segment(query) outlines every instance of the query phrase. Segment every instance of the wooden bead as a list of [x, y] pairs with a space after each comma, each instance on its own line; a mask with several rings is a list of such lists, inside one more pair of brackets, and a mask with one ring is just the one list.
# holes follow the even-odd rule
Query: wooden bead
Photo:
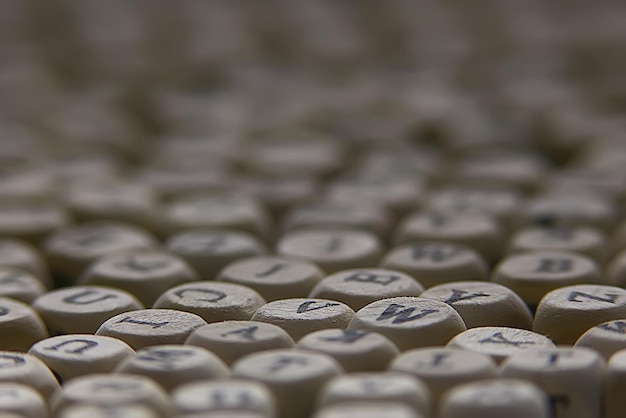
[[509, 245], [509, 252], [514, 253], [530, 251], [562, 251], [573, 252], [588, 257], [593, 260], [601, 266], [605, 263], [609, 253], [606, 237], [599, 231], [589, 227], [580, 226], [576, 227], [528, 227], [517, 232], [511, 239]]
[[216, 411], [212, 412], [203, 413], [195, 414], [189, 414], [181, 415], [176, 418], [267, 418], [265, 415], [254, 412], [244, 411]]
[[27, 386], [21, 384], [1, 382], [0, 385], [0, 411], [14, 413], [23, 418], [46, 418], [49, 416], [44, 398], [35, 390]]
[[425, 348], [411, 350], [401, 354], [395, 358], [389, 367], [390, 371], [405, 373], [415, 376], [425, 383], [429, 389], [432, 397], [432, 406], [436, 409], [440, 399], [449, 389], [457, 385], [478, 380], [493, 378], [497, 376], [497, 369], [495, 364], [489, 356], [477, 353], [452, 349], [436, 348]]
[[450, 341], [447, 346], [449, 348], [460, 349], [485, 354], [491, 356], [495, 361], [499, 363], [510, 357], [526, 351], [534, 351], [542, 349], [550, 349], [555, 347], [553, 342], [546, 336], [530, 331], [521, 329], [505, 327], [480, 327], [478, 328], [473, 328], [459, 334]]
[[223, 268], [232, 262], [244, 258], [266, 254], [268, 251], [264, 244], [252, 236], [243, 232], [198, 230], [185, 232], [175, 235], [166, 242], [166, 247], [168, 251], [184, 259], [198, 274], [201, 280], [213, 280]]
[[147, 407], [140, 405], [125, 405], [121, 406], [117, 405], [75, 405], [64, 408], [58, 415], [58, 418], [82, 418], [86, 417], [95, 418], [159, 418], [158, 414]]
[[549, 396], [552, 412], [555, 417], [587, 418], [599, 418], [603, 416], [602, 411], [603, 395], [602, 390], [605, 368], [604, 360], [600, 355], [591, 349], [562, 347], [554, 349], [520, 353], [510, 357], [501, 365], [500, 374], [504, 377], [521, 379], [534, 383], [544, 391]]
[[488, 266], [480, 255], [472, 248], [459, 244], [439, 242], [413, 242], [415, 243], [400, 246], [393, 249], [384, 257], [380, 264], [382, 268], [400, 271], [413, 277], [426, 288], [453, 281], [488, 280]]
[[281, 327], [268, 323], [252, 321], [223, 321], [209, 324], [201, 327], [193, 331], [184, 344], [203, 347], [211, 351], [223, 360], [226, 364], [230, 365], [240, 358], [246, 355], [266, 350], [294, 347], [294, 341]]
[[60, 387], [58, 381], [48, 367], [40, 360], [32, 355], [6, 351], [0, 351], [0, 382], [22, 384], [31, 387], [41, 394], [46, 400]]
[[608, 283], [615, 286], [625, 288], [626, 286], [626, 250], [619, 252], [610, 262], [607, 267], [606, 272]]
[[40, 243], [52, 234], [66, 226], [69, 222], [68, 216], [64, 209], [52, 203], [33, 201], [19, 199], [14, 201], [3, 201], [0, 207], [0, 236], [14, 238], [23, 240], [35, 245]]
[[334, 377], [342, 373], [341, 366], [330, 357], [322, 354], [296, 350], [286, 350], [273, 350], [249, 355], [236, 362], [233, 366], [233, 376], [254, 379], [266, 384], [273, 393], [277, 402], [279, 416], [294, 418], [306, 418], [312, 413], [315, 400], [319, 392], [326, 383]]
[[373, 266], [377, 264], [382, 252], [381, 244], [373, 234], [357, 230], [306, 230], [290, 232], [281, 237], [276, 246], [278, 255], [301, 258], [315, 263], [327, 273], [332, 273], [341, 270]]
[[330, 381], [323, 389], [318, 397], [318, 407], [325, 408], [330, 405], [341, 404], [349, 402], [365, 402], [369, 401], [382, 402], [392, 402], [406, 405], [416, 412], [426, 417], [430, 415], [431, 397], [428, 387], [420, 380], [412, 376], [395, 372], [385, 373], [357, 373], [339, 376]]
[[45, 285], [36, 277], [27, 271], [12, 267], [5, 267], [0, 264], [0, 297], [6, 297], [29, 304], [33, 302], [38, 297], [45, 293], [46, 289]]
[[110, 372], [122, 361], [133, 354], [134, 352], [126, 343], [114, 338], [84, 334], [72, 334], [47, 338], [36, 343], [29, 349], [28, 354], [37, 357], [49, 367], [61, 381], [66, 381], [72, 378], [89, 374]]
[[546, 295], [541, 301], [536, 311], [533, 327], [534, 331], [548, 336], [557, 344], [574, 344], [579, 337], [591, 327], [610, 320], [626, 318], [626, 290], [617, 287], [596, 285], [577, 285], [556, 289]]
[[164, 309], [146, 309], [122, 313], [112, 317], [104, 322], [96, 331], [96, 335], [115, 337], [125, 342], [135, 350], [151, 346], [167, 344], [183, 344], [189, 335], [196, 329], [207, 324], [202, 318], [194, 314], [186, 312]]
[[346, 328], [354, 316], [354, 311], [344, 303], [323, 299], [313, 299], [295, 298], [270, 302], [259, 308], [252, 317], [253, 321], [265, 322], [279, 326], [283, 329], [296, 341], [309, 333], [328, 328]]
[[50, 401], [50, 408], [54, 416], [61, 415], [68, 408], [76, 406], [142, 406], [149, 409], [161, 418], [168, 418], [171, 414], [171, 403], [166, 393], [155, 383], [146, 377], [133, 375], [115, 374], [95, 374], [87, 376], [78, 377], [67, 382], [64, 386], [62, 391], [58, 391]]
[[37, 312], [27, 305], [21, 302], [7, 298], [0, 298], [0, 334], [4, 336], [0, 341], [0, 350], [15, 351], [25, 352], [34, 343], [47, 337], [48, 333], [46, 327]]
[[455, 309], [460, 315], [468, 328], [487, 326], [503, 326], [515, 328], [531, 329], [533, 320], [532, 313], [521, 298], [507, 287], [495, 283], [487, 282], [470, 281], [466, 282], [453, 282], [434, 286], [422, 293], [421, 297], [440, 301], [446, 303]]
[[324, 274], [321, 269], [311, 262], [286, 257], [268, 256], [260, 256], [241, 259], [234, 262], [225, 267], [219, 274], [218, 279], [224, 281], [243, 285], [255, 290], [268, 301], [301, 297], [306, 297], [314, 286], [323, 278]]
[[391, 270], [369, 268], [371, 269], [359, 269], [345, 270], [329, 275], [317, 284], [310, 293], [308, 297], [336, 300], [344, 303], [356, 311], [371, 303], [380, 299], [403, 296], [419, 296], [424, 290], [420, 283], [411, 277], [403, 273]]
[[179, 310], [193, 313], [201, 317], [208, 323], [230, 320], [249, 320], [257, 309], [265, 304], [265, 300], [254, 290], [241, 285], [208, 281], [183, 284], [172, 288], [163, 293], [154, 304], [153, 308]]
[[156, 244], [154, 238], [141, 229], [128, 225], [110, 222], [92, 222], [67, 228], [56, 233], [47, 240], [43, 247], [50, 266], [55, 276], [68, 283], [75, 283], [78, 278], [89, 265], [98, 258], [118, 251], [142, 248], [153, 248]]
[[626, 390], [626, 350], [620, 350], [610, 357], [606, 369], [604, 387], [604, 401], [605, 399], [604, 409], [606, 418], [621, 418], [626, 417], [626, 411], [624, 408], [624, 394]]
[[20, 269], [30, 273], [40, 280], [44, 286], [48, 288], [52, 286], [52, 281], [50, 277], [50, 273], [47, 265], [43, 257], [36, 248], [25, 242], [19, 240], [7, 239], [2, 239], [0, 242], [0, 265]]
[[80, 284], [112, 287], [126, 291], [134, 296], [145, 306], [151, 306], [163, 292], [172, 287], [198, 279], [197, 275], [185, 261], [178, 257], [158, 250], [140, 249], [117, 253], [100, 258], [85, 270], [78, 281]]
[[251, 194], [264, 203], [267, 208], [271, 211], [275, 218], [279, 218], [289, 209], [295, 205], [309, 199], [317, 194], [317, 181], [310, 177], [274, 176], [267, 176], [249, 175], [245, 177], [235, 179], [235, 187], [245, 193]]
[[591, 348], [598, 352], [607, 360], [618, 351], [626, 348], [626, 320], [611, 320], [595, 326], [586, 331], [576, 342], [574, 346]]
[[169, 392], [180, 385], [193, 381], [214, 379], [227, 376], [229, 372], [228, 367], [215, 355], [204, 348], [188, 345], [159, 345], [138, 350], [135, 354], [127, 357], [115, 367], [114, 372], [119, 373], [140, 375], [148, 377]]
[[237, 379], [218, 379], [211, 381], [194, 382], [176, 388], [171, 395], [174, 408], [177, 414], [205, 414], [211, 412], [235, 413], [240, 412], [248, 412], [255, 413], [264, 418], [276, 418], [276, 402], [272, 393], [264, 384], [253, 380]]
[[342, 329], [327, 329], [314, 332], [304, 336], [297, 343], [298, 348], [322, 353], [333, 357], [347, 373], [385, 370], [389, 363], [399, 352], [398, 348], [389, 339], [382, 335], [374, 332]]
[[447, 304], [435, 300], [415, 297], [394, 297], [373, 302], [359, 310], [350, 323], [347, 329], [356, 330], [373, 331], [382, 334], [394, 342], [401, 351], [422, 347], [444, 345], [453, 337], [466, 329], [464, 322], [457, 312]]
[[52, 335], [66, 334], [70, 333], [79, 334], [93, 334], [102, 323], [113, 316], [121, 313], [143, 308], [142, 304], [132, 295], [124, 291], [106, 287], [94, 286], [75, 286], [48, 292], [36, 299], [33, 306], [46, 324]]
[[400, 244], [405, 244], [417, 241], [436, 241], [446, 243], [465, 245], [472, 248], [480, 254], [488, 264], [492, 264], [499, 259], [502, 251], [502, 234], [496, 222], [489, 215], [437, 213], [418, 213], [411, 215], [402, 222], [397, 229], [395, 243]]
[[345, 403], [330, 406], [320, 409], [312, 418], [375, 418], [379, 417], [394, 418], [423, 418], [425, 417], [409, 407], [401, 403], [389, 402], [385, 402], [365, 401], [367, 402]]
[[550, 291], [566, 286], [581, 284], [601, 283], [602, 277], [600, 269], [591, 259], [581, 255], [559, 251], [539, 251], [528, 253], [511, 255], [503, 259], [494, 269], [491, 280], [508, 287], [516, 293], [530, 306], [536, 306], [543, 297]]
[[534, 385], [523, 380], [505, 379], [495, 379], [464, 384], [453, 389], [446, 395], [441, 405], [440, 418], [498, 418], [502, 417], [521, 418], [547, 418], [551, 416], [547, 399], [544, 393]]

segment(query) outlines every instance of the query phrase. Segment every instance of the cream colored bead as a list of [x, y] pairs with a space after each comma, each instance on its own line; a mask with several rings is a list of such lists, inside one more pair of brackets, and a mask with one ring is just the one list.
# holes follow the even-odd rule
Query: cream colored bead
[[604, 389], [605, 393], [604, 398], [605, 401], [604, 408], [606, 418], [622, 418], [626, 417], [626, 410], [624, 407], [624, 394], [626, 390], [626, 350], [620, 350], [610, 357], [607, 366], [605, 376]]
[[237, 361], [233, 366], [233, 376], [254, 379], [266, 384], [273, 393], [277, 402], [279, 416], [294, 418], [307, 418], [313, 411], [315, 400], [319, 392], [326, 383], [334, 377], [342, 373], [341, 366], [330, 357], [322, 354], [296, 350], [273, 350], [249, 355]]
[[574, 347], [586, 347], [591, 348], [597, 351], [607, 360], [618, 351], [626, 348], [626, 320], [611, 320], [595, 326], [587, 330], [575, 343]]
[[394, 342], [401, 351], [422, 347], [444, 345], [453, 337], [466, 329], [464, 322], [457, 312], [445, 303], [430, 299], [414, 297], [394, 297], [373, 302], [359, 310], [347, 329], [379, 332]]
[[0, 265], [10, 267], [21, 269], [32, 274], [41, 281], [46, 288], [52, 287], [52, 281], [48, 267], [42, 255], [35, 247], [23, 241], [11, 239], [2, 239], [0, 242]]
[[189, 414], [181, 415], [176, 418], [266, 418], [266, 416], [255, 412], [241, 411], [214, 411], [216, 412], [211, 412], [196, 414]]
[[306, 297], [314, 286], [323, 278], [324, 274], [321, 269], [311, 262], [286, 257], [268, 256], [259, 256], [257, 257], [244, 258], [228, 265], [219, 273], [218, 280], [244, 285], [255, 290], [268, 301], [300, 297]]
[[478, 380], [493, 378], [497, 376], [497, 368], [495, 363], [489, 356], [478, 353], [452, 349], [438, 348], [425, 348], [411, 350], [401, 354], [393, 360], [389, 367], [390, 371], [405, 373], [415, 376], [425, 383], [429, 389], [432, 397], [432, 406], [436, 409], [440, 399], [446, 391], [457, 385]]
[[500, 375], [504, 377], [521, 379], [534, 383], [544, 391], [549, 396], [554, 417], [583, 418], [602, 418], [603, 393], [602, 389], [605, 370], [605, 363], [603, 358], [596, 352], [590, 349], [562, 347], [554, 349], [520, 353], [510, 357], [501, 365]]
[[231, 263], [243, 258], [266, 254], [268, 251], [264, 244], [251, 235], [242, 232], [205, 230], [195, 230], [181, 233], [173, 236], [165, 243], [168, 251], [184, 259], [198, 274], [200, 280], [213, 280], [224, 267]]
[[624, 288], [626, 287], [626, 249], [618, 253], [610, 262], [607, 267], [606, 272], [608, 283], [612, 285]]
[[626, 290], [617, 287], [596, 285], [577, 285], [556, 289], [546, 295], [541, 301], [536, 311], [533, 327], [533, 331], [549, 336], [556, 344], [574, 344], [581, 335], [592, 327], [609, 320], [626, 318]]
[[100, 258], [87, 268], [81, 276], [78, 282], [85, 285], [106, 286], [124, 290], [135, 296], [145, 306], [151, 306], [163, 292], [172, 287], [198, 279], [197, 275], [185, 261], [178, 257], [159, 250], [141, 249], [121, 252]]
[[525, 351], [536, 351], [542, 349], [550, 349], [555, 347], [553, 342], [546, 336], [530, 331], [516, 328], [502, 327], [481, 327], [477, 328], [473, 328], [459, 334], [450, 341], [447, 346], [449, 348], [465, 350], [485, 354], [491, 356], [495, 361], [499, 363], [505, 360], [510, 356], [516, 355]]
[[0, 297], [6, 297], [29, 304], [33, 302], [38, 297], [45, 293], [46, 288], [40, 279], [36, 278], [32, 273], [17, 268], [4, 266], [0, 265]]
[[96, 331], [96, 335], [100, 335], [118, 338], [131, 346], [135, 350], [151, 346], [166, 344], [183, 344], [190, 334], [196, 329], [207, 324], [202, 318], [192, 313], [165, 309], [143, 309], [122, 313], [112, 317], [103, 323]]
[[37, 312], [26, 304], [9, 298], [0, 298], [0, 334], [4, 336], [0, 341], [0, 350], [17, 351], [25, 352], [34, 343], [48, 336], [48, 332], [44, 323]]
[[558, 251], [538, 251], [527, 253], [510, 255], [502, 260], [494, 269], [492, 276], [492, 281], [508, 287], [520, 296], [529, 306], [536, 306], [543, 297], [550, 291], [566, 286], [581, 284], [599, 284], [602, 280], [601, 270], [594, 261], [584, 256], [573, 253]]
[[370, 401], [381, 402], [392, 402], [406, 405], [419, 414], [425, 416], [430, 416], [431, 396], [428, 387], [420, 380], [410, 375], [392, 372], [384, 373], [357, 373], [339, 376], [330, 381], [321, 392], [318, 397], [318, 408], [325, 408], [330, 405], [341, 404], [349, 402], [366, 402]]
[[270, 302], [258, 309], [252, 317], [253, 321], [264, 322], [280, 326], [283, 329], [295, 340], [297, 340], [309, 333], [323, 329], [330, 328], [346, 328], [354, 316], [354, 311], [343, 303], [324, 299], [312, 299], [297, 298], [293, 299], [287, 299]]
[[25, 385], [14, 383], [3, 383], [0, 383], [0, 411], [14, 413], [23, 418], [46, 418], [49, 416], [45, 400], [37, 391]]
[[222, 321], [203, 326], [193, 331], [184, 344], [206, 348], [222, 359], [226, 364], [230, 365], [243, 356], [267, 350], [289, 348], [294, 347], [294, 341], [281, 327], [268, 323], [253, 321]]
[[158, 345], [139, 350], [133, 355], [128, 356], [115, 367], [114, 373], [142, 375], [148, 377], [169, 392], [180, 385], [193, 381], [214, 379], [227, 376], [230, 370], [216, 355], [201, 347], [186, 345]]
[[124, 291], [106, 287], [94, 286], [75, 286], [51, 291], [37, 298], [33, 304], [33, 308], [37, 311], [53, 335], [73, 333], [93, 334], [102, 323], [113, 316], [118, 314], [143, 308], [142, 304], [132, 295]]
[[246, 412], [255, 413], [264, 418], [276, 418], [276, 402], [272, 393], [264, 384], [253, 380], [239, 379], [218, 379], [211, 381], [194, 382], [176, 388], [172, 393], [172, 401], [177, 414], [205, 414], [213, 412], [231, 413]]
[[327, 229], [325, 230], [310, 230], [294, 231], [286, 234], [279, 239], [276, 248], [279, 255], [304, 259], [315, 263], [327, 273], [331, 273], [342, 270], [356, 268], [369, 267], [377, 265], [382, 253], [382, 248], [380, 242], [373, 234], [357, 230], [339, 230]]
[[432, 287], [423, 292], [421, 297], [440, 301], [446, 303], [455, 309], [460, 315], [468, 328], [472, 328], [484, 326], [503, 326], [515, 328], [531, 329], [533, 320], [532, 313], [521, 298], [509, 288], [495, 283], [474, 281], [452, 282]]
[[118, 374], [94, 374], [73, 379], [65, 384], [62, 390], [56, 392], [50, 402], [50, 408], [54, 416], [60, 415], [68, 408], [78, 406], [141, 406], [148, 408], [162, 418], [170, 418], [172, 410], [170, 401], [167, 395], [156, 383], [145, 377], [141, 376]]
[[3, 201], [0, 205], [0, 236], [21, 239], [35, 245], [39, 244], [49, 236], [63, 228], [69, 224], [69, 216], [63, 208], [52, 203], [18, 199], [13, 201]]
[[111, 372], [121, 361], [134, 354], [132, 348], [120, 340], [108, 337], [85, 334], [72, 334], [47, 338], [36, 343], [29, 349], [28, 354], [37, 357], [47, 365], [63, 382], [76, 377], [90, 374]]
[[74, 405], [63, 409], [57, 416], [59, 418], [82, 418], [86, 417], [93, 418], [158, 418], [160, 415], [147, 407], [139, 405], [126, 405], [122, 406], [116, 405]]
[[376, 418], [380, 417], [393, 418], [423, 418], [425, 417], [409, 407], [401, 403], [387, 402], [365, 401], [367, 402], [345, 403], [325, 407], [317, 411], [313, 418]]
[[161, 295], [154, 304], [153, 308], [179, 310], [193, 313], [201, 317], [208, 323], [230, 320], [249, 320], [257, 309], [265, 304], [265, 300], [254, 290], [237, 284], [223, 283], [211, 281], [189, 283], [173, 287]]
[[31, 387], [41, 394], [46, 400], [60, 387], [58, 381], [48, 367], [42, 361], [31, 355], [27, 354], [5, 351], [0, 351], [0, 382], [22, 384]]
[[331, 274], [318, 283], [310, 292], [309, 297], [336, 300], [344, 303], [356, 311], [371, 303], [380, 299], [404, 296], [419, 296], [424, 290], [421, 284], [412, 277], [400, 272], [390, 270], [370, 268], [371, 269], [360, 269], [344, 270]]
[[340, 363], [342, 367], [347, 373], [385, 370], [389, 363], [399, 352], [398, 348], [387, 338], [379, 333], [345, 329], [326, 329], [307, 334], [298, 341], [297, 348], [320, 352], [330, 356]]
[[473, 249], [464, 245], [432, 241], [434, 242], [416, 242], [393, 248], [381, 261], [380, 266], [387, 269], [401, 271], [413, 277], [426, 288], [453, 281], [488, 280], [488, 267], [481, 255]]
[[523, 380], [507, 379], [495, 379], [479, 382], [467, 383], [450, 390], [441, 402], [440, 418], [499, 418], [503, 417], [520, 418], [547, 418], [551, 416], [547, 398], [543, 392], [536, 386]]
[[309, 199], [317, 194], [318, 185], [316, 180], [310, 177], [274, 176], [267, 176], [249, 175], [247, 176], [235, 179], [235, 187], [243, 192], [254, 196], [265, 204], [275, 217], [279, 218], [289, 209], [295, 205]]

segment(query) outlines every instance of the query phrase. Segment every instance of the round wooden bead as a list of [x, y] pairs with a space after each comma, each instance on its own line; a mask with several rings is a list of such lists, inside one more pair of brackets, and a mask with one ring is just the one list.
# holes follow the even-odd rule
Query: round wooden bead
[[34, 343], [49, 336], [47, 330], [42, 320], [39, 316], [36, 311], [29, 306], [21, 302], [7, 298], [0, 298], [0, 334], [4, 336], [0, 341], [0, 350], [17, 351], [25, 352]]
[[196, 329], [207, 324], [202, 318], [192, 313], [165, 309], [145, 309], [122, 313], [112, 317], [104, 322], [96, 331], [96, 335], [115, 337], [127, 343], [135, 350], [155, 345], [170, 344], [183, 344], [189, 335]]
[[37, 342], [27, 352], [41, 360], [64, 382], [72, 378], [89, 374], [110, 372], [122, 361], [133, 354], [134, 352], [126, 343], [114, 338], [84, 334], [72, 334], [48, 338]]
[[48, 288], [52, 286], [52, 281], [50, 277], [50, 273], [47, 265], [43, 257], [36, 248], [25, 242], [12, 239], [2, 239], [0, 242], [0, 265], [3, 266], [17, 268], [28, 272], [41, 281], [44, 286]]
[[607, 277], [610, 284], [616, 286], [624, 288], [626, 287], [626, 250], [618, 253], [610, 262], [607, 267], [606, 272]]
[[276, 256], [260, 256], [241, 259], [234, 262], [225, 267], [218, 276], [218, 280], [240, 284], [255, 290], [268, 301], [300, 297], [306, 297], [314, 286], [323, 278], [324, 274], [320, 268], [308, 261]]
[[315, 263], [327, 273], [332, 273], [341, 270], [373, 266], [377, 264], [382, 252], [381, 244], [373, 234], [357, 230], [306, 230], [290, 232], [281, 237], [276, 246], [278, 255], [301, 258]]
[[530, 331], [521, 329], [505, 327], [480, 327], [478, 328], [473, 328], [459, 334], [450, 341], [447, 346], [449, 348], [460, 349], [490, 355], [496, 362], [500, 363], [510, 356], [513, 356], [525, 351], [534, 351], [542, 349], [550, 349], [555, 347], [553, 342], [548, 338], [543, 335]]
[[576, 418], [599, 418], [603, 416], [602, 411], [603, 396], [602, 390], [605, 368], [604, 360], [598, 353], [590, 349], [580, 348], [561, 347], [552, 349], [520, 353], [507, 359], [501, 366], [500, 373], [503, 377], [522, 379], [534, 383], [544, 391], [550, 397], [555, 415]]
[[478, 380], [493, 378], [497, 376], [497, 367], [490, 357], [483, 354], [451, 349], [437, 348], [424, 348], [411, 350], [401, 354], [393, 360], [389, 367], [389, 371], [407, 373], [418, 378], [427, 385], [432, 396], [433, 406], [435, 410], [442, 395], [451, 388], [457, 385]]
[[126, 291], [135, 296], [145, 306], [151, 306], [161, 294], [171, 287], [198, 279], [197, 274], [180, 258], [158, 250], [144, 249], [139, 249], [114, 254], [100, 258], [84, 271], [79, 280], [80, 284], [112, 287]]
[[226, 364], [230, 365], [240, 358], [246, 355], [266, 350], [289, 348], [294, 347], [294, 341], [281, 327], [268, 323], [252, 321], [220, 321], [203, 326], [193, 331], [184, 344], [203, 347], [211, 351], [223, 360]]
[[141, 405], [75, 405], [64, 408], [58, 415], [57, 413], [58, 418], [82, 418], [86, 417], [95, 418], [157, 418], [160, 416], [149, 408]]
[[415, 242], [394, 248], [381, 260], [380, 267], [403, 272], [413, 277], [426, 288], [453, 281], [488, 280], [488, 266], [480, 255], [472, 248], [459, 244], [439, 242]]
[[0, 411], [13, 413], [22, 418], [46, 418], [49, 416], [44, 398], [35, 390], [27, 386], [21, 384], [1, 382], [0, 385]]
[[354, 316], [354, 311], [344, 303], [323, 299], [313, 299], [295, 298], [270, 302], [259, 308], [252, 317], [253, 321], [265, 322], [279, 326], [287, 332], [294, 340], [298, 340], [308, 333], [328, 328], [346, 328]]
[[310, 292], [309, 297], [336, 300], [346, 304], [356, 311], [368, 304], [380, 299], [403, 296], [418, 296], [425, 290], [415, 279], [403, 273], [391, 270], [371, 269], [360, 269], [344, 270], [330, 275], [325, 278]]
[[577, 285], [556, 289], [546, 295], [541, 301], [536, 311], [533, 327], [534, 331], [548, 336], [557, 344], [574, 344], [579, 337], [591, 327], [610, 320], [626, 318], [626, 290], [617, 287], [596, 285]]
[[551, 416], [547, 396], [537, 387], [527, 381], [511, 379], [495, 379], [491, 380], [469, 383], [453, 388], [442, 400], [440, 418], [498, 418], [502, 417], [529, 418], [547, 418]]
[[428, 387], [420, 380], [410, 375], [392, 372], [384, 373], [355, 373], [336, 377], [325, 386], [318, 396], [318, 407], [324, 408], [330, 405], [341, 404], [349, 402], [365, 402], [370, 401], [393, 402], [406, 405], [423, 416], [430, 416], [431, 395]]
[[14, 201], [3, 201], [0, 207], [0, 236], [21, 239], [30, 243], [37, 245], [49, 236], [67, 225], [69, 222], [68, 216], [64, 209], [54, 204], [48, 202], [32, 201], [18, 199]]
[[54, 415], [61, 415], [67, 408], [75, 406], [143, 406], [156, 413], [158, 417], [165, 418], [171, 416], [171, 403], [166, 393], [155, 383], [146, 377], [133, 375], [115, 374], [95, 374], [87, 376], [78, 377], [67, 382], [61, 391], [56, 392], [49, 405]]
[[46, 400], [60, 387], [58, 381], [50, 370], [44, 363], [34, 356], [27, 354], [5, 351], [0, 351], [0, 382], [15, 383], [22, 384], [31, 387], [41, 394]]
[[189, 414], [181, 415], [177, 418], [267, 418], [267, 416], [259, 413], [246, 411], [213, 411], [215, 412], [210, 412], [195, 414]]
[[0, 297], [7, 297], [29, 304], [33, 302], [38, 297], [45, 293], [46, 289], [45, 285], [36, 277], [27, 271], [12, 267], [5, 267], [0, 264]]
[[168, 392], [181, 385], [193, 381], [214, 379], [227, 376], [229, 372], [228, 368], [216, 355], [201, 347], [186, 345], [159, 345], [139, 350], [133, 355], [127, 357], [115, 367], [115, 372], [120, 373], [140, 375], [146, 376], [157, 383]]
[[585, 284], [600, 283], [602, 279], [601, 272], [597, 265], [589, 258], [578, 254], [556, 251], [539, 251], [529, 253], [512, 255], [505, 258], [495, 267], [492, 276], [493, 281], [508, 287], [521, 297], [529, 306], [536, 306], [547, 293], [558, 288], [578, 284]]
[[257, 309], [265, 304], [265, 300], [255, 291], [247, 287], [235, 284], [207, 281], [202, 282], [193, 282], [174, 287], [162, 294], [154, 304], [153, 308], [164, 309], [171, 309], [190, 312], [200, 316], [208, 323], [230, 320], [249, 320]]
[[498, 284], [489, 282], [469, 281], [465, 282], [453, 282], [431, 287], [421, 294], [421, 298], [433, 299], [446, 303], [455, 309], [460, 315], [468, 328], [487, 326], [501, 326], [526, 329], [531, 329], [533, 320], [532, 313], [521, 298], [509, 288]]
[[133, 226], [110, 222], [99, 221], [66, 228], [50, 236], [44, 245], [44, 251], [54, 275], [67, 282], [74, 283], [87, 267], [98, 258], [118, 251], [141, 248], [153, 248], [156, 244], [154, 238], [144, 231]]
[[35, 300], [33, 307], [38, 313], [46, 324], [52, 335], [74, 333], [93, 334], [103, 322], [115, 315], [125, 312], [143, 308], [142, 304], [132, 295], [124, 291], [111, 288], [96, 286], [77, 286], [50, 291]]
[[621, 418], [625, 416], [624, 412], [624, 394], [626, 390], [626, 350], [620, 350], [610, 357], [606, 369], [604, 387], [604, 401], [605, 399], [604, 409], [606, 418]]
[[224, 267], [233, 262], [243, 258], [266, 254], [268, 251], [264, 244], [252, 236], [243, 232], [198, 230], [185, 232], [175, 235], [166, 242], [166, 247], [168, 251], [184, 259], [198, 274], [201, 280], [213, 280]]
[[342, 367], [347, 373], [385, 370], [389, 363], [399, 352], [398, 348], [386, 337], [378, 333], [365, 331], [342, 329], [327, 329], [314, 332], [304, 336], [297, 342], [297, 347], [302, 349], [320, 352], [330, 356], [340, 363]]
[[444, 345], [453, 337], [467, 328], [457, 312], [447, 304], [435, 300], [415, 297], [394, 297], [373, 302], [360, 309], [349, 324], [348, 329], [371, 331], [377, 332], [389, 338], [402, 351], [415, 348], [440, 345]]
[[465, 245], [474, 249], [491, 265], [498, 260], [502, 252], [502, 236], [498, 226], [494, 220], [487, 215], [469, 214], [432, 213], [419, 213], [409, 216], [397, 228], [395, 242], [399, 244], [405, 244], [417, 241], [434, 241]]
[[211, 412], [221, 412], [226, 413], [247, 412], [256, 413], [265, 418], [272, 418], [276, 416], [276, 403], [273, 395], [267, 387], [261, 383], [253, 380], [239, 379], [218, 379], [213, 381], [194, 382], [176, 388], [171, 395], [175, 411], [179, 414], [205, 414]]
[[626, 348], [626, 320], [611, 320], [595, 326], [586, 331], [575, 343], [575, 347], [586, 347], [594, 349], [602, 355], [608, 360], [616, 352]]
[[375, 418], [383, 416], [387, 418], [423, 418], [424, 416], [407, 406], [401, 403], [392, 402], [374, 401], [364, 401], [366, 402], [343, 403], [322, 408], [316, 412], [313, 418]]
[[315, 400], [319, 391], [330, 379], [342, 373], [341, 366], [330, 357], [322, 354], [296, 350], [286, 350], [273, 350], [249, 355], [237, 361], [233, 366], [233, 376], [253, 379], [266, 384], [275, 396], [280, 416], [298, 418], [308, 417], [313, 411]]

